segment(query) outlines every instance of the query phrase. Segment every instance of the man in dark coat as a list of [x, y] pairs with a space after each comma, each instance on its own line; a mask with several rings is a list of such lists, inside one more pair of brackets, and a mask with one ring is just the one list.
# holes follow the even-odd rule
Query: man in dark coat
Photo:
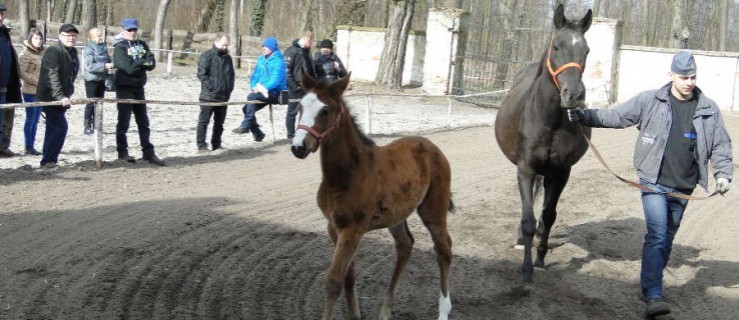
[[[4, 24], [7, 9], [4, 4], [0, 4], [0, 104], [11, 103], [22, 103], [21, 86], [17, 58], [18, 56], [12, 44], [9, 30]], [[12, 130], [14, 114], [14, 109], [0, 109], [0, 125], [2, 125], [2, 131], [0, 131], [0, 157], [11, 157], [15, 155], [8, 147], [10, 143], [10, 134]]]
[[42, 59], [36, 95], [38, 101], [61, 101], [61, 106], [55, 105], [42, 107], [46, 117], [46, 127], [40, 164], [43, 169], [52, 169], [57, 167], [58, 158], [65, 142], [68, 126], [65, 114], [71, 105], [71, 98], [74, 92], [74, 82], [80, 68], [77, 50], [74, 48], [79, 31], [71, 24], [63, 24], [59, 30], [59, 41], [51, 45], [45, 50]]
[[[301, 37], [293, 41], [292, 45], [285, 50], [284, 55], [284, 59], [287, 71], [286, 75], [288, 91], [288, 96], [290, 100], [302, 98], [305, 94], [301, 81], [303, 72], [316, 79], [316, 73], [314, 69], [310, 51], [313, 40], [312, 32], [308, 31]], [[289, 102], [286, 119], [286, 126], [288, 142], [290, 144], [295, 133], [295, 126], [298, 102]]]
[[329, 39], [320, 40], [318, 47], [320, 48], [320, 52], [315, 55], [314, 62], [314, 66], [316, 73], [318, 79], [326, 79], [330, 81], [334, 81], [347, 75], [347, 71], [341, 60], [333, 51], [333, 42]]
[[[229, 40], [229, 36], [224, 33], [217, 33], [213, 47], [202, 54], [199, 59], [197, 76], [201, 82], [201, 91], [199, 99], [202, 102], [227, 102], [230, 98], [232, 92], [234, 88], [235, 74], [231, 57], [228, 52]], [[205, 140], [208, 125], [212, 114], [214, 119], [211, 141], [212, 150], [218, 150], [221, 146], [221, 138], [223, 130], [223, 126], [227, 112], [227, 105], [221, 106], [201, 106], [196, 132], [196, 142], [199, 153], [203, 153], [208, 152], [208, 146]]]
[[[145, 100], [145, 94], [144, 87], [147, 81], [147, 72], [153, 70], [156, 65], [154, 56], [145, 42], [137, 38], [139, 23], [136, 18], [127, 18], [121, 21], [121, 32], [114, 40], [114, 57], [113, 62], [116, 69], [115, 77], [116, 93], [116, 99], [126, 99]], [[133, 112], [137, 126], [144, 160], [156, 165], [165, 166], [164, 162], [155, 155], [154, 147], [150, 140], [150, 130], [146, 104], [117, 103], [118, 113], [116, 128], [116, 149], [118, 153], [118, 159], [131, 163], [135, 162], [135, 158], [129, 155], [126, 135], [130, 124], [131, 116]]]

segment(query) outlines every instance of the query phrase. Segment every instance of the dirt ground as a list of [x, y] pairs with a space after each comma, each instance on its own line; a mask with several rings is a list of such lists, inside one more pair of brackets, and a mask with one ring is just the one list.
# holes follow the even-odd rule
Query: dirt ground
[[[81, 107], [70, 111], [70, 136], [58, 171], [39, 171], [37, 158], [24, 156], [0, 161], [0, 319], [319, 319], [322, 310], [324, 276], [332, 251], [315, 198], [321, 177], [318, 153], [298, 161], [285, 143], [255, 143], [229, 132], [238, 123], [239, 111], [230, 110], [224, 139], [225, 151], [202, 155], [195, 154], [194, 130], [197, 113], [193, 108], [152, 106], [153, 143], [169, 166], [160, 168], [141, 162], [131, 166], [114, 161], [113, 131], [115, 108], [106, 109], [106, 162], [103, 170], [95, 170], [89, 138], [81, 135]], [[440, 101], [434, 114], [417, 109], [432, 103], [419, 98], [374, 98], [373, 138], [381, 146], [411, 131], [418, 131], [440, 146], [452, 164], [455, 212], [448, 217], [453, 242], [452, 291], [453, 319], [639, 319], [642, 315], [638, 278], [644, 225], [638, 191], [612, 178], [590, 152], [576, 165], [559, 206], [559, 217], [552, 234], [556, 247], [548, 254], [548, 270], [536, 272], [533, 293], [525, 297], [520, 289], [521, 251], [512, 249], [521, 212], [514, 167], [504, 158], [493, 138], [492, 110], [455, 105], [454, 125], [445, 129], [447, 101]], [[665, 277], [667, 300], [674, 310], [670, 319], [735, 319], [739, 313], [739, 252], [733, 245], [739, 242], [739, 234], [733, 226], [739, 211], [739, 190], [731, 190], [727, 195], [689, 204]], [[416, 241], [412, 258], [403, 275], [393, 310], [393, 319], [436, 319], [439, 282], [432, 242], [416, 215], [408, 220]], [[380, 296], [388, 283], [394, 260], [393, 240], [385, 230], [367, 234], [356, 257], [358, 290], [363, 318], [376, 319]], [[634, 178], [630, 162], [637, 130], [594, 129], [594, 142], [616, 173]], [[196, 99], [198, 89], [174, 94], [162, 89], [170, 79], [153, 77], [149, 97]], [[739, 114], [726, 114], [730, 135], [739, 138]], [[368, 125], [363, 119], [365, 100], [352, 103], [359, 122]], [[344, 315], [343, 299], [337, 308], [337, 319]], [[128, 138], [135, 147], [136, 133], [133, 129]], [[397, 108], [406, 108], [410, 116], [402, 117]], [[22, 145], [20, 135], [13, 140], [14, 146]], [[174, 77], [189, 85], [192, 80]], [[430, 126], [412, 127], [424, 121]]]

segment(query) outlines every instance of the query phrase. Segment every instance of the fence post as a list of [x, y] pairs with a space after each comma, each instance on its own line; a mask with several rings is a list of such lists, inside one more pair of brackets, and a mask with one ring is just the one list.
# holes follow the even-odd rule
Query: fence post
[[275, 129], [273, 115], [273, 108], [272, 104], [269, 104], [269, 114], [271, 130], [272, 142], [274, 144], [276, 140]]
[[448, 116], [447, 127], [450, 128], [451, 128], [452, 118], [451, 119], [452, 109], [452, 99], [450, 98], [448, 98], [448, 111], [447, 118]]
[[103, 140], [103, 101], [96, 101], [94, 108], [94, 147], [96, 168], [101, 170], [102, 166]]
[[367, 133], [368, 135], [371, 134], [372, 130], [371, 119], [371, 114], [372, 96], [370, 95], [368, 95], [368, 101], [366, 109], [367, 127]]
[[167, 69], [167, 75], [168, 77], [172, 75], [172, 70], [173, 56], [173, 52], [172, 50], [168, 50], [168, 54]]

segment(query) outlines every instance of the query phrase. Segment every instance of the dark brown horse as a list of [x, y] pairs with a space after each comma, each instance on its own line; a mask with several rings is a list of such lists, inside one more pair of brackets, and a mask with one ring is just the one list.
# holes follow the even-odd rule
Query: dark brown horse
[[380, 148], [358, 129], [341, 96], [349, 83], [349, 75], [333, 83], [319, 82], [303, 74], [302, 82], [307, 93], [301, 100], [301, 114], [297, 131], [291, 147], [292, 153], [301, 160], [320, 148], [321, 166], [323, 177], [317, 196], [318, 204], [328, 222], [328, 233], [334, 244], [334, 251], [326, 281], [326, 302], [322, 319], [332, 319], [333, 306], [344, 288], [349, 318], [358, 320], [360, 316], [355, 289], [354, 255], [364, 234], [375, 229], [388, 228], [395, 241], [397, 258], [390, 284], [382, 299], [379, 319], [390, 319], [393, 300], [401, 273], [410, 257], [414, 240], [405, 221], [415, 209], [430, 233], [433, 240], [440, 272], [441, 293], [439, 301], [439, 319], [447, 319], [451, 308], [449, 289], [449, 274], [452, 255], [451, 249], [452, 241], [447, 231], [447, 212], [453, 209], [450, 186], [451, 175], [449, 162], [438, 147], [423, 137], [407, 137], [399, 139]]
[[[540, 62], [526, 67], [516, 78], [496, 117], [495, 124], [495, 133], [498, 144], [505, 155], [517, 168], [518, 185], [522, 203], [521, 237], [518, 242], [524, 245], [523, 273], [522, 278], [524, 284], [533, 283], [533, 266], [544, 268], [544, 259], [548, 249], [549, 232], [556, 219], [558, 201], [568, 180], [572, 167], [589, 148], [581, 132], [590, 137], [590, 128], [571, 123], [568, 119], [566, 109], [584, 105], [585, 93], [582, 75], [589, 49], [584, 36], [591, 23], [591, 10], [579, 21], [567, 21], [561, 3], [555, 11], [554, 18], [555, 31], [548, 48]], [[536, 233], [540, 238], [536, 263], [532, 263], [531, 249], [536, 225], [534, 202], [543, 178], [544, 191], [541, 216]]]

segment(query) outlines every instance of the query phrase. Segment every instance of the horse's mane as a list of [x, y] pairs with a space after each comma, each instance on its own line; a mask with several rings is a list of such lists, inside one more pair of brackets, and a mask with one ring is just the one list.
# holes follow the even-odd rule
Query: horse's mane
[[376, 146], [375, 142], [365, 134], [358, 124], [357, 125], [356, 118], [349, 111], [347, 104], [343, 96], [340, 100], [340, 102], [346, 110], [353, 128], [355, 132], [356, 132], [363, 144], [373, 147]]

